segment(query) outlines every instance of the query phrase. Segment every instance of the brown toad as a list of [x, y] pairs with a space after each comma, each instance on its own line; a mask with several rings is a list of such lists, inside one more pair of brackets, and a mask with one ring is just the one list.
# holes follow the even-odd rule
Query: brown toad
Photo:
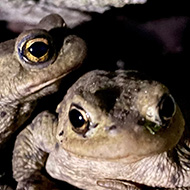
[[34, 103], [37, 99], [54, 92], [58, 89], [58, 81], [68, 73], [80, 66], [85, 56], [86, 47], [84, 41], [78, 37], [73, 35], [67, 36], [64, 35], [64, 31], [66, 27], [64, 20], [59, 15], [53, 14], [42, 19], [35, 29], [28, 30], [21, 33], [17, 39], [7, 41], [0, 44], [0, 119], [0, 149], [10, 137], [17, 129], [29, 116], [34, 107]]
[[37, 26], [33, 29], [22, 32], [17, 39], [13, 39], [5, 42], [0, 43], [0, 152], [1, 156], [0, 163], [0, 190], [1, 188], [2, 178], [8, 170], [8, 165], [10, 165], [10, 161], [8, 158], [10, 154], [10, 147], [7, 147], [13, 135], [18, 129], [30, 116], [36, 106], [36, 101], [41, 98], [57, 91], [61, 80], [67, 74], [80, 66], [84, 59], [86, 54], [86, 46], [84, 41], [80, 38], [74, 35], [68, 35], [66, 32], [66, 25], [63, 19], [59, 15], [51, 14], [41, 20]]
[[13, 170], [14, 176], [18, 183], [17, 189], [53, 189], [51, 182], [42, 173], [44, 166], [47, 172], [54, 178], [60, 180], [65, 181], [81, 189], [112, 189], [116, 190], [125, 189], [154, 189], [161, 188], [175, 189], [190, 188], [190, 165], [189, 160], [190, 154], [189, 141], [183, 137], [185, 123], [181, 112], [169, 91], [163, 84], [149, 79], [143, 75], [135, 71], [129, 71], [119, 70], [115, 72], [109, 72], [96, 70], [88, 73], [81, 77], [68, 91], [63, 100], [57, 108], [58, 118], [54, 115], [46, 111], [39, 114], [29, 126], [20, 133], [16, 140], [13, 157]]

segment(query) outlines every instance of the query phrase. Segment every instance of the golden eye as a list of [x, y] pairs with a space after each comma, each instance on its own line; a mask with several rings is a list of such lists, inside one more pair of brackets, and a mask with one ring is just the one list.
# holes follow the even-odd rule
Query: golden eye
[[42, 68], [47, 66], [53, 62], [54, 61], [55, 61], [57, 53], [56, 54], [56, 49], [54, 46], [53, 40], [49, 33], [43, 30], [35, 30], [33, 31], [28, 31], [25, 33], [20, 35], [20, 36], [17, 41], [16, 46], [18, 55], [21, 60], [21, 63], [27, 64], [30, 67], [37, 67]]
[[88, 114], [81, 108], [79, 106], [73, 105], [72, 105], [69, 112], [69, 118], [71, 125], [72, 123], [72, 128], [76, 133], [84, 135], [88, 130], [89, 129], [89, 125], [90, 123]]
[[48, 60], [50, 51], [50, 47], [48, 43], [48, 40], [46, 39], [41, 38], [38, 38], [30, 40], [26, 43], [24, 50], [23, 48], [23, 55], [30, 61], [36, 63], [44, 62]]

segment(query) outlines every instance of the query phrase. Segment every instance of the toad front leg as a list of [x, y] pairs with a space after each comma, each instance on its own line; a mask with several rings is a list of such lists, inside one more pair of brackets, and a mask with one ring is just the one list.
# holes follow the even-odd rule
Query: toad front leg
[[20, 189], [29, 190], [27, 189], [33, 190], [56, 189], [53, 182], [52, 182], [46, 177], [42, 174], [48, 154], [52, 150], [56, 144], [55, 133], [56, 131], [57, 121], [56, 117], [48, 112], [43, 112], [37, 116], [30, 125], [19, 134], [16, 141], [13, 154], [13, 175], [16, 181], [18, 182], [17, 189], [22, 190]]

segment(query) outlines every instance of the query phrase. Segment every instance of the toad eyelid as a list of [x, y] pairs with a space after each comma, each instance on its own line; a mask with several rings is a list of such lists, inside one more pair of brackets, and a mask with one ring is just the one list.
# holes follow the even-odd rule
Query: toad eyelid
[[88, 111], [87, 113], [85, 109], [84, 109], [79, 105], [75, 103], [72, 103], [69, 110], [72, 110], [74, 108], [80, 111], [81, 111], [85, 114], [86, 118], [90, 119], [90, 114], [89, 116]]
[[70, 107], [70, 111], [73, 107], [78, 109], [79, 110], [86, 112], [81, 106], [75, 103], [72, 103]]

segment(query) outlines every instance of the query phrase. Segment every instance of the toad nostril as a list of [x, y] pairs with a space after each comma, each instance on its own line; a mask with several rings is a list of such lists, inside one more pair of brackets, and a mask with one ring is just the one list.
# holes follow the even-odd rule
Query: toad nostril
[[105, 127], [106, 131], [112, 131], [117, 129], [117, 126], [115, 125], [110, 125], [112, 126], [107, 126]]
[[63, 129], [59, 134], [59, 136], [62, 136], [64, 133]]
[[176, 104], [173, 97], [170, 95], [163, 95], [160, 101], [158, 107], [159, 105], [159, 115], [162, 120], [166, 120], [171, 119], [171, 117], [175, 114], [176, 108]]

